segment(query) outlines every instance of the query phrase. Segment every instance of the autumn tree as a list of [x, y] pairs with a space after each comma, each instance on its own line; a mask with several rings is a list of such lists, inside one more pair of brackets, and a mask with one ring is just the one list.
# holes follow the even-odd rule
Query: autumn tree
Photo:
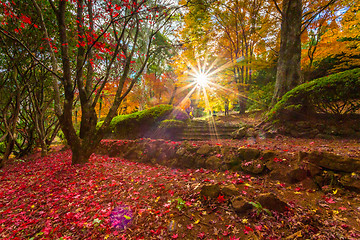
[[266, 50], [266, 43], [264, 39], [268, 39], [268, 36], [276, 30], [276, 19], [270, 13], [273, 6], [263, 1], [252, 0], [234, 1], [229, 1], [225, 0], [216, 2], [213, 7], [214, 25], [214, 30], [217, 34], [218, 38], [217, 46], [219, 55], [232, 63], [233, 80], [239, 91], [239, 112], [244, 113], [246, 108], [247, 96], [247, 90], [252, 80], [252, 75], [255, 69], [253, 64]]
[[358, 33], [360, 28], [359, 1], [341, 1], [336, 4], [330, 9], [322, 14], [320, 18], [313, 22], [313, 24], [308, 27], [308, 34], [304, 34], [303, 60], [302, 58], [303, 67], [307, 70], [308, 77], [320, 77], [330, 73], [336, 72], [359, 67], [360, 63], [359, 59], [360, 53]]
[[321, 1], [323, 0], [315, 1], [308, 1], [306, 6], [303, 6], [303, 0], [283, 0], [281, 9], [276, 0], [272, 0], [281, 16], [280, 45], [277, 67], [277, 73], [274, 93], [272, 101], [274, 105], [285, 93], [301, 83], [303, 78], [301, 70], [301, 32], [308, 27], [320, 13], [337, 1], [335, 0]]
[[[26, 3], [15, 2], [3, 4], [2, 9], [5, 16], [3, 20], [4, 24], [14, 18], [19, 19], [19, 26], [11, 31], [7, 31], [1, 26], [0, 32], [3, 36], [17, 42], [23, 49], [32, 55], [34, 59], [52, 74], [53, 80], [55, 111], [60, 123], [61, 128], [72, 151], [72, 164], [86, 163], [97, 145], [103, 137], [120, 104], [140, 78], [148, 60], [154, 51], [153, 38], [169, 21], [177, 7], [166, 1], [133, 0], [129, 1], [103, 1], [89, 0], [67, 1], [51, 1], [33, 0]], [[100, 128], [96, 129], [97, 117], [95, 109], [104, 88], [111, 81], [115, 81], [117, 89], [111, 106]], [[21, 29], [36, 26], [43, 35], [43, 47], [47, 52], [42, 56], [50, 61], [44, 61], [34, 53], [38, 50], [27, 45], [26, 40], [29, 36], [23, 36]], [[74, 126], [73, 119], [74, 106], [76, 101], [80, 101], [81, 113], [80, 134], [78, 135]], [[25, 9], [31, 9], [32, 15], [24, 15]]]

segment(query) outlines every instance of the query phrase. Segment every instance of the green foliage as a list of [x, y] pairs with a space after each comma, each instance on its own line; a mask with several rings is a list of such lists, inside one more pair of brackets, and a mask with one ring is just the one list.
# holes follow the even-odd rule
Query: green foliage
[[5, 142], [0, 142], [0, 154], [4, 152], [5, 152], [5, 148], [6, 148]]
[[248, 97], [248, 102], [247, 100], [248, 106], [248, 110], [261, 109], [266, 109], [270, 106], [272, 98], [272, 96], [274, 92], [274, 82], [269, 82], [269, 83], [263, 86], [257, 86], [255, 85], [251, 86]]
[[258, 215], [262, 212], [264, 211], [265, 212], [269, 215], [272, 216], [272, 214], [268, 209], [264, 208], [263, 207], [259, 202], [249, 202], [249, 204], [250, 204], [255, 208], [257, 209], [257, 215]]
[[351, 114], [360, 109], [360, 68], [334, 74], [305, 83], [298, 86], [285, 94], [281, 100], [272, 108], [268, 115], [268, 119], [272, 120], [277, 119], [282, 119], [284, 116], [296, 114], [323, 113], [337, 115]]
[[177, 200], [177, 204], [176, 208], [180, 211], [186, 206], [185, 203], [186, 203], [183, 199], [179, 197], [180, 198], [175, 199]]
[[[116, 137], [123, 138], [134, 138], [141, 137], [145, 136], [148, 131], [152, 128], [156, 128], [159, 124], [159, 123], [170, 115], [173, 109], [172, 105], [159, 105], [149, 109], [141, 111], [126, 115], [120, 115], [116, 117], [111, 121], [110, 126], [110, 131], [114, 133]], [[101, 126], [102, 122], [98, 122], [98, 127]]]

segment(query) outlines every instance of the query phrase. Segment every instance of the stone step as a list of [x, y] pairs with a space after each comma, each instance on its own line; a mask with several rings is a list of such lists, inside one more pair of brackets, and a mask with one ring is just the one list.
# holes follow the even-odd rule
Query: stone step
[[206, 132], [210, 133], [216, 131], [216, 132], [220, 132], [231, 133], [237, 130], [239, 128], [215, 128], [217, 129], [209, 128], [211, 129], [207, 128], [185, 128], [183, 132], [186, 133], [192, 133], [196, 132], [197, 133], [202, 132], [206, 133]]
[[214, 136], [216, 135], [199, 135], [197, 136], [183, 136], [179, 139], [181, 140], [185, 140], [198, 141], [204, 140], [221, 139], [232, 139], [232, 137], [228, 135], [218, 136], [220, 135]]
[[[203, 126], [187, 126], [186, 129], [215, 129], [213, 128], [215, 127]], [[239, 129], [239, 127], [227, 126], [216, 126], [215, 128], [218, 129]]]
[[214, 125], [208, 122], [204, 121], [192, 121], [183, 131], [182, 135], [181, 135], [180, 139], [185, 140], [200, 140], [221, 139], [231, 139], [232, 137], [232, 133], [238, 129], [239, 129], [239, 126], [230, 125], [216, 124], [214, 129]]
[[184, 132], [183, 131], [182, 136], [189, 136], [206, 135], [225, 135], [232, 136], [233, 132], [226, 132], [222, 131], [212, 132], [203, 131], [205, 132]]
[[232, 137], [232, 132], [216, 132], [218, 133], [210, 132], [183, 132], [182, 136], [181, 134], [181, 139], [185, 140], [185, 139], [189, 140], [208, 139], [217, 139], [215, 138], [222, 139], [231, 139]]

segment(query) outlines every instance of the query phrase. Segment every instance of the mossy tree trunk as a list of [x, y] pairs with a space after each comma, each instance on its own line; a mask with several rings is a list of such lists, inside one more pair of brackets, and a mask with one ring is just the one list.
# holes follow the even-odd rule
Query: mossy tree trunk
[[281, 28], [281, 39], [279, 55], [277, 66], [277, 71], [275, 88], [273, 97], [272, 101], [272, 105], [279, 101], [284, 94], [298, 85], [302, 82], [301, 65], [300, 66], [301, 56], [301, 41], [302, 11], [302, 0], [283, 0], [283, 5], [281, 13], [282, 17]]

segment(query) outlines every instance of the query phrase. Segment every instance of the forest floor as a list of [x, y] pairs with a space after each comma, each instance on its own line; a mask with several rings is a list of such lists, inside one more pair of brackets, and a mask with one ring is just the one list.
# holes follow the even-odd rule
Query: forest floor
[[[61, 146], [56, 146], [48, 156], [41, 157], [39, 151], [22, 160], [17, 160], [0, 170], [0, 239], [7, 239], [360, 239], [360, 196], [355, 192], [339, 188], [331, 188], [315, 191], [296, 184], [292, 185], [270, 180], [263, 176], [251, 176], [241, 172], [219, 171], [200, 169], [175, 169], [164, 166], [136, 163], [123, 159], [93, 154], [89, 163], [82, 166], [71, 166], [71, 154], [70, 150], [60, 151]], [[218, 140], [221, 145], [243, 146], [280, 151], [284, 154], [284, 160], [292, 161], [298, 151], [320, 150], [348, 156], [360, 158], [360, 141], [348, 140], [300, 139], [280, 136], [272, 139]], [[282, 213], [266, 211], [259, 206], [244, 216], [236, 214], [230, 204], [230, 197], [224, 196], [205, 200], [200, 194], [201, 188], [206, 184], [235, 185], [243, 196], [250, 196], [271, 192], [282, 198], [289, 206], [288, 210]], [[209, 142], [192, 142], [199, 145]]]

